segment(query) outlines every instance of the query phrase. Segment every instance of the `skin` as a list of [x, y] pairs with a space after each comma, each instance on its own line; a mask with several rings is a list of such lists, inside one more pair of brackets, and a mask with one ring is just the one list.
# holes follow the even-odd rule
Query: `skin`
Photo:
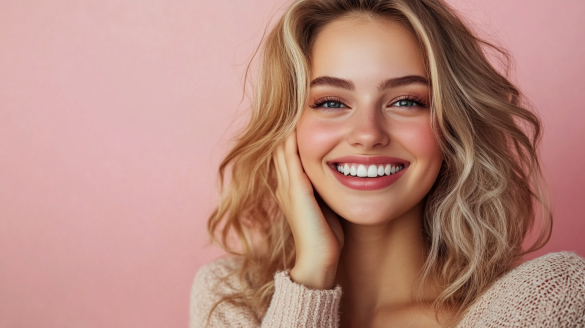
[[[430, 111], [428, 107], [430, 87], [423, 83], [415, 83], [379, 90], [378, 85], [386, 79], [407, 76], [418, 76], [428, 79], [424, 65], [424, 58], [417, 41], [410, 31], [397, 22], [357, 16], [334, 20], [317, 35], [311, 54], [312, 80], [325, 75], [351, 81], [355, 87], [351, 91], [334, 85], [316, 85], [311, 87], [304, 110], [296, 130], [275, 150], [274, 159], [278, 179], [277, 200], [291, 227], [297, 250], [296, 263], [290, 274], [292, 280], [313, 289], [330, 289], [339, 284], [344, 292], [341, 302], [341, 327], [438, 327], [429, 305], [439, 293], [430, 283], [423, 288], [423, 304], [416, 303], [413, 287], [424, 263], [427, 250], [421, 232], [425, 197], [436, 180], [443, 157], [431, 127]], [[383, 189], [370, 191], [355, 190], [342, 185], [328, 166], [330, 160], [348, 155], [369, 156], [384, 155], [403, 159], [411, 163], [403, 175], [393, 184]], [[419, 103], [411, 100], [400, 102], [405, 97], [414, 97]], [[336, 97], [322, 103], [322, 97]]]

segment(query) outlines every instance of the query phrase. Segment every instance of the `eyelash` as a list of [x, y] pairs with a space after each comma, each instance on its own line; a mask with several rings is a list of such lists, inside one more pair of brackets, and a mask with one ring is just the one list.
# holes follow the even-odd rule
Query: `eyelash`
[[[314, 104], [309, 106], [310, 107], [315, 109], [320, 107], [326, 110], [337, 110], [342, 108], [321, 107], [328, 102], [336, 102], [340, 103], [345, 106], [348, 107], [340, 98], [328, 96], [329, 97], [323, 97], [316, 100]], [[421, 98], [413, 95], [405, 95], [407, 96], [402, 96], [392, 102], [394, 104], [400, 101], [407, 100], [414, 102], [417, 106], [421, 107], [426, 108], [427, 106], [426, 102]], [[414, 106], [396, 106], [399, 107], [416, 107]]]
[[[324, 104], [328, 102], [337, 102], [342, 104], [347, 107], [348, 107], [341, 99], [336, 97], [332, 97], [328, 96], [329, 97], [323, 97], [316, 100], [314, 104], [308, 107], [315, 108], [315, 109], [320, 107]], [[327, 110], [331, 110], [340, 109], [338, 108], [333, 108], [323, 107], [323, 108]]]
[[[404, 100], [408, 100], [414, 102], [416, 105], [417, 106], [425, 108], [429, 107], [428, 106], [424, 99], [421, 98], [417, 96], [411, 95], [405, 95], [407, 96], [402, 96], [392, 102], [392, 104], [394, 104], [400, 101]], [[397, 106], [400, 107], [415, 107], [413, 106]]]

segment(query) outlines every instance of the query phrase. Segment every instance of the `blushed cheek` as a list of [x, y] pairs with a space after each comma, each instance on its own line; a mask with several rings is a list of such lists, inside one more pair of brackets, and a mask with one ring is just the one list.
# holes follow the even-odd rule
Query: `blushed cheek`
[[343, 138], [343, 129], [341, 124], [329, 120], [316, 118], [311, 115], [303, 115], [297, 126], [297, 140], [300, 157], [304, 168], [307, 173], [312, 172], [316, 172], [321, 166], [323, 158], [336, 146], [340, 143]]
[[433, 166], [440, 165], [443, 159], [442, 153], [435, 136], [431, 128], [429, 119], [422, 120], [415, 120], [408, 122], [401, 122], [401, 124], [397, 124], [393, 131], [394, 137], [420, 162], [425, 162], [425, 164]]

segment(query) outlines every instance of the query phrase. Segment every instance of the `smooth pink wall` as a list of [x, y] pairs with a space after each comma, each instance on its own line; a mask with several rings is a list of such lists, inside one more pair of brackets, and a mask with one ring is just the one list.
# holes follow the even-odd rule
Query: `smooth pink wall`
[[[216, 169], [231, 135], [230, 124], [245, 114], [245, 103], [240, 105], [242, 76], [247, 58], [252, 52], [268, 18], [282, 4], [282, 0], [176, 1], [55, 0], [51, 1], [0, 1], [0, 327], [120, 327], [187, 327], [189, 288], [197, 268], [222, 253], [213, 247], [204, 247], [207, 241], [205, 223], [215, 201]], [[585, 243], [581, 237], [585, 230], [585, 153], [582, 143], [585, 138], [585, 112], [582, 100], [585, 70], [584, 22], [585, 2], [578, 0], [555, 1], [460, 0], [451, 2], [473, 20], [485, 35], [495, 34], [516, 58], [517, 72], [515, 79], [540, 111], [545, 124], [543, 157], [555, 207], [556, 219], [552, 239], [542, 253], [569, 249], [585, 256]]]

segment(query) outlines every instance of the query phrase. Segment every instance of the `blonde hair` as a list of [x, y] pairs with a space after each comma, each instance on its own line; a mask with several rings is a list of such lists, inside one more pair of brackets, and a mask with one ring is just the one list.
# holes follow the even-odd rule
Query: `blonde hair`
[[[261, 54], [259, 72], [251, 105], [252, 115], [248, 124], [220, 165], [219, 174], [222, 188], [218, 206], [209, 218], [208, 231], [212, 239], [229, 253], [239, 255], [243, 260], [238, 274], [241, 290], [216, 302], [209, 316], [222, 301], [250, 308], [260, 323], [274, 292], [273, 273], [294, 267], [295, 249], [290, 227], [275, 201], [274, 194], [276, 183], [272, 161], [273, 150], [296, 126], [307, 97], [311, 66], [309, 53], [316, 36], [331, 21], [344, 17], [357, 15], [397, 21], [410, 29], [421, 45], [431, 86], [431, 116], [434, 130], [445, 160], [435, 184], [427, 196], [423, 226], [428, 238], [429, 253], [421, 275], [421, 284], [432, 276], [442, 291], [434, 303], [436, 311], [446, 308], [453, 310], [453, 323], [499, 277], [510, 269], [527, 253], [542, 247], [551, 235], [552, 218], [537, 151], [541, 136], [541, 127], [538, 117], [528, 109], [519, 90], [507, 78], [491, 65], [486, 55], [486, 50], [495, 50], [500, 57], [508, 75], [509, 57], [505, 51], [477, 37], [447, 4], [440, 0], [296, 0], [288, 9], [263, 40], [259, 48]], [[537, 214], [533, 206], [541, 203], [539, 232], [532, 246], [524, 250], [521, 245], [535, 225]], [[237, 236], [236, 247], [230, 245], [230, 236]]]

